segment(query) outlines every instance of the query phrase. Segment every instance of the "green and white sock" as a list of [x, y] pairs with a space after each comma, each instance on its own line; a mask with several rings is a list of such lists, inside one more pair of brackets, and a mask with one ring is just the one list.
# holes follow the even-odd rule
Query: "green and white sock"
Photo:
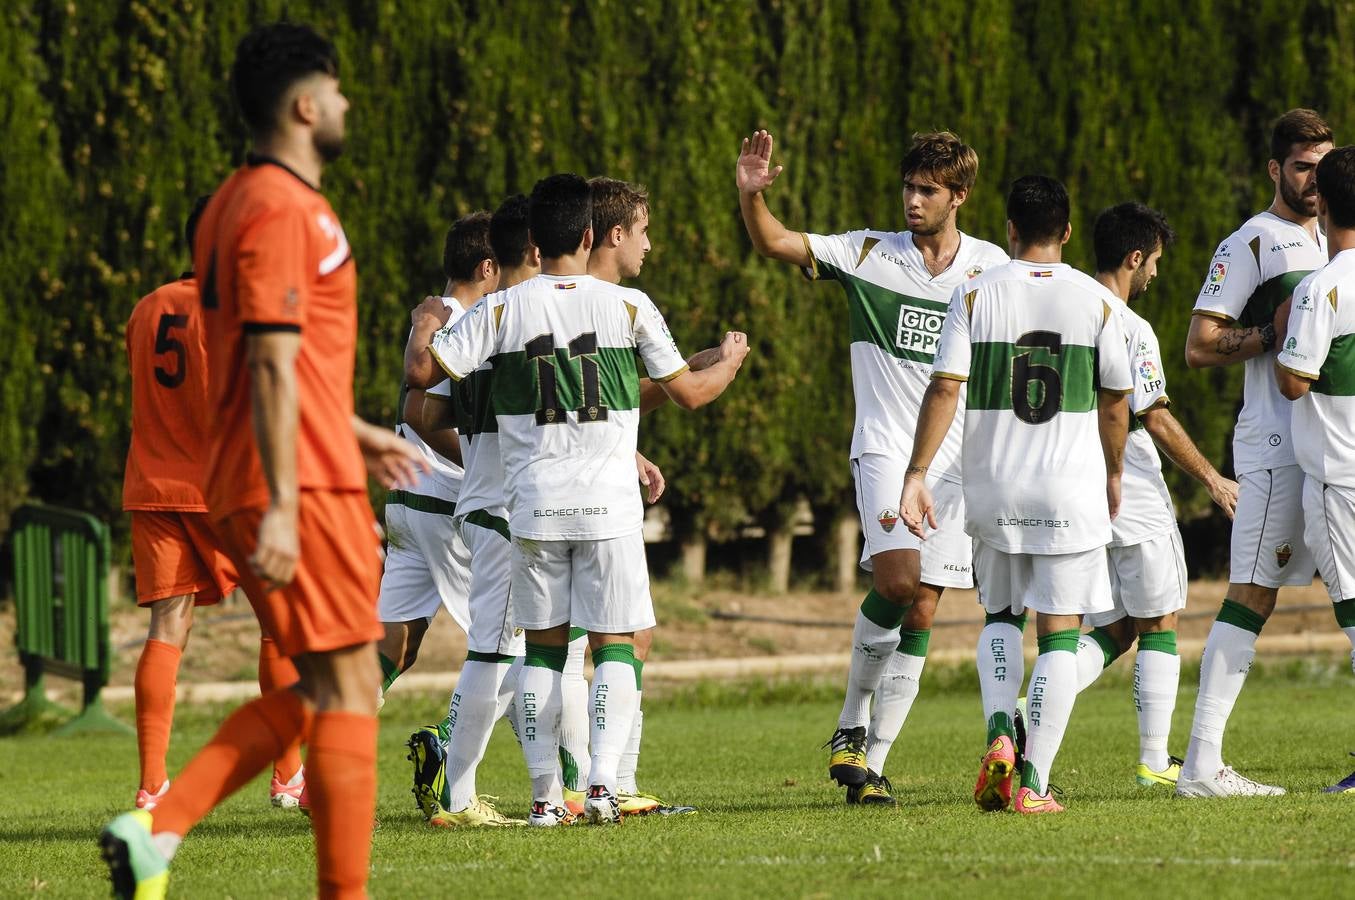
[[562, 708], [559, 749], [564, 785], [568, 790], [585, 791], [589, 784], [590, 767], [589, 748], [589, 685], [583, 674], [584, 662], [588, 652], [588, 638], [585, 630], [571, 628], [565, 667], [562, 677]]
[[882, 676], [899, 641], [899, 630], [906, 608], [892, 603], [872, 589], [863, 600], [854, 625], [849, 674], [844, 704], [839, 719], [838, 728], [847, 729], [868, 725], [870, 717], [871, 702]]
[[617, 790], [617, 773], [621, 757], [629, 740], [640, 693], [635, 658], [632, 644], [606, 644], [593, 651], [592, 712], [590, 736], [592, 755], [589, 785], [603, 785], [614, 794]]
[[540, 645], [528, 642], [515, 701], [519, 716], [524, 756], [532, 782], [533, 800], [543, 800], [555, 806], [564, 804], [557, 757], [561, 704], [561, 674], [565, 665], [566, 647]]
[[1078, 670], [1077, 683], [1079, 693], [1096, 681], [1099, 676], [1120, 654], [1118, 646], [1108, 632], [1099, 627], [1079, 637], [1076, 654]]
[[1134, 695], [1138, 718], [1140, 741], [1140, 762], [1156, 773], [1165, 770], [1169, 764], [1168, 741], [1178, 691], [1180, 659], [1177, 653], [1175, 630], [1140, 634], [1138, 641], [1138, 651], [1135, 662]]
[[984, 718], [987, 730], [986, 743], [990, 743], [1000, 735], [1014, 736], [1013, 718], [1024, 675], [1024, 664], [1022, 638], [1027, 615], [1005, 611], [998, 613], [986, 613], [984, 626], [979, 637], [976, 656]]
[[1222, 742], [1227, 721], [1244, 684], [1255, 654], [1255, 644], [1265, 620], [1255, 611], [1226, 598], [1208, 636], [1201, 661], [1200, 687], [1195, 708], [1190, 741], [1181, 777], [1191, 780], [1213, 777], [1222, 767]]
[[1047, 794], [1049, 774], [1064, 736], [1077, 695], [1077, 667], [1076, 652], [1079, 635], [1077, 629], [1067, 629], [1038, 637], [1039, 654], [1033, 668], [1027, 696], [1027, 736], [1024, 767], [1022, 773], [1022, 785], [1041, 795]]
[[925, 664], [930, 630], [901, 630], [899, 644], [889, 663], [877, 689], [867, 739], [867, 766], [871, 770], [882, 774], [889, 752], [904, 724], [919, 691], [921, 674]]
[[476, 797], [475, 775], [498, 717], [500, 687], [509, 672], [513, 657], [469, 652], [450, 700], [448, 710], [445, 772], [448, 789], [448, 812], [458, 812], [466, 808]]

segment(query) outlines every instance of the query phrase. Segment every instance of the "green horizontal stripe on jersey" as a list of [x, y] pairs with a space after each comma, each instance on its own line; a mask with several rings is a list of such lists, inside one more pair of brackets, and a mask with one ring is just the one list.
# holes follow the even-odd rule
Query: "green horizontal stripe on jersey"
[[491, 514], [482, 509], [473, 511], [464, 518], [467, 523], [498, 533], [506, 540], [511, 540], [509, 524], [505, 519]]
[[1260, 285], [1248, 299], [1238, 320], [1238, 324], [1244, 327], [1254, 327], [1272, 322], [1279, 306], [1288, 299], [1299, 282], [1309, 274], [1311, 270], [1295, 270], [1271, 278]]
[[[524, 351], [497, 354], [492, 361], [494, 373], [492, 405], [496, 415], [533, 415], [541, 404], [538, 371], [540, 360], [528, 359]], [[601, 405], [607, 409], [621, 411], [638, 409], [640, 400], [639, 380], [634, 349], [629, 347], [599, 347], [596, 352], [588, 355], [598, 366]], [[559, 403], [567, 410], [575, 410], [583, 406], [582, 358], [570, 358], [567, 348], [557, 348], [554, 353], [554, 365]]]
[[[967, 408], [983, 410], [1010, 410], [1012, 406], [1014, 364], [1018, 356], [1025, 356], [1029, 372], [1034, 373], [1044, 366], [1058, 371], [1061, 387], [1060, 412], [1081, 413], [1092, 411], [1096, 405], [1096, 380], [1095, 349], [1089, 346], [1065, 344], [1057, 355], [1042, 347], [1018, 347], [1004, 342], [977, 342], [972, 345], [971, 369], [968, 384]], [[1044, 385], [1039, 381], [1030, 380], [1017, 388], [1027, 390], [1031, 406], [1042, 406]]]
[[496, 433], [498, 429], [492, 406], [494, 375], [493, 369], [478, 369], [465, 378], [453, 384], [451, 388], [458, 433], [467, 438], [483, 433]]
[[914, 297], [880, 286], [820, 261], [821, 277], [829, 277], [841, 284], [848, 297], [850, 341], [869, 343], [898, 358], [932, 364], [949, 302]]
[[450, 516], [455, 515], [455, 503], [444, 499], [401, 490], [393, 490], [387, 494], [387, 505], [399, 505], [420, 512]]
[[1332, 396], [1355, 397], [1355, 334], [1346, 334], [1336, 337], [1331, 343], [1327, 358], [1320, 369], [1319, 378], [1311, 387], [1311, 392]]

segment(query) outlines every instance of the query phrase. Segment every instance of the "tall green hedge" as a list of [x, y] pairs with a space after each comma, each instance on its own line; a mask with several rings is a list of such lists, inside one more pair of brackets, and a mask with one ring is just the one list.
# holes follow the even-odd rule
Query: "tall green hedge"
[[[341, 48], [343, 88], [352, 101], [349, 152], [328, 174], [325, 189], [343, 219], [358, 260], [362, 307], [358, 402], [369, 419], [392, 420], [407, 308], [437, 288], [441, 232], [455, 215], [493, 205], [553, 170], [607, 173], [651, 187], [653, 251], [642, 278], [688, 351], [715, 342], [727, 327], [747, 330], [754, 348], [739, 385], [715, 407], [692, 415], [665, 409], [644, 425], [641, 446], [667, 469], [670, 509], [681, 532], [751, 517], [775, 524], [801, 496], [823, 511], [851, 507], [847, 454], [852, 413], [843, 298], [830, 286], [816, 286], [753, 255], [739, 221], [731, 171], [740, 137], [758, 126], [773, 130], [786, 171], [768, 200], [790, 226], [823, 232], [900, 223], [897, 161], [912, 131], [952, 127], [977, 147], [982, 159], [979, 185], [960, 216], [964, 230], [1003, 243], [1003, 189], [1015, 176], [1039, 170], [1065, 179], [1076, 203], [1071, 262], [1089, 263], [1088, 230], [1096, 209], [1135, 198], [1165, 209], [1181, 236], [1142, 307], [1162, 335], [1177, 412], [1212, 460], [1225, 465], [1240, 371], [1187, 372], [1179, 352], [1204, 266], [1217, 241], [1269, 198], [1264, 169], [1268, 120], [1295, 104], [1323, 109], [1345, 140], [1355, 105], [1355, 4], [1344, 0], [1115, 0], [1083, 6], [1045, 0], [761, 0], [616, 0], [547, 4], [526, 0], [481, 4], [404, 0], [208, 3], [184, 0], [70, 1], [20, 5], [0, 15], [0, 118], [7, 138], [0, 170], [0, 525], [25, 494], [88, 509], [116, 521], [129, 415], [121, 329], [135, 300], [185, 267], [180, 224], [194, 197], [213, 188], [245, 150], [224, 81], [235, 41], [253, 23], [284, 16], [318, 24]], [[1208, 515], [1207, 497], [1175, 471], [1168, 475], [1185, 516]]]

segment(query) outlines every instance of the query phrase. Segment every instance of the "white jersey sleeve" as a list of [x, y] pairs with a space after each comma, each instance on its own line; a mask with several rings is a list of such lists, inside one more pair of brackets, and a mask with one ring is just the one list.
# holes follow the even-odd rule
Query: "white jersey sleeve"
[[1239, 320], [1262, 281], [1258, 259], [1242, 241], [1239, 235], [1234, 235], [1220, 245], [1210, 263], [1209, 270], [1198, 295], [1194, 309], [1195, 313], [1231, 321]]
[[494, 303], [487, 298], [481, 300], [470, 310], [434, 334], [429, 348], [435, 360], [451, 378], [458, 381], [467, 376], [492, 356], [497, 348], [498, 322], [501, 315], [501, 303]]
[[1295, 289], [1288, 324], [1287, 337], [1276, 362], [1285, 369], [1304, 378], [1316, 381], [1320, 376], [1337, 330], [1336, 288], [1332, 288], [1330, 297], [1318, 296], [1322, 289], [1321, 282], [1314, 274], [1305, 278]]
[[820, 268], [820, 263], [825, 263], [834, 270], [849, 272], [855, 269], [869, 249], [867, 242], [878, 243], [878, 239], [871, 240], [869, 232], [863, 230], [834, 235], [824, 235], [805, 233], [801, 235], [811, 260], [809, 266], [802, 269], [803, 274], [810, 279], [832, 278], [831, 270], [826, 272]]
[[1113, 315], [1110, 307], [1106, 304], [1104, 319], [1096, 344], [1098, 364], [1098, 390], [1117, 392], [1128, 395], [1133, 391], [1134, 386], [1129, 369], [1129, 362], [1125, 351], [1125, 339], [1119, 316]]
[[664, 318], [653, 302], [643, 294], [639, 294], [634, 320], [634, 336], [637, 351], [651, 380], [662, 382], [671, 380], [687, 369], [687, 363], [679, 351]]
[[967, 382], [970, 373], [972, 350], [970, 340], [970, 316], [974, 293], [965, 291], [963, 286], [956, 289], [951, 299], [943, 325], [933, 366], [933, 378], [946, 378]]
[[1156, 407], [1169, 405], [1165, 381], [1165, 376], [1158, 339], [1149, 324], [1135, 316], [1126, 316], [1126, 337], [1132, 369], [1133, 392], [1130, 398], [1130, 410], [1133, 415], [1138, 416]]

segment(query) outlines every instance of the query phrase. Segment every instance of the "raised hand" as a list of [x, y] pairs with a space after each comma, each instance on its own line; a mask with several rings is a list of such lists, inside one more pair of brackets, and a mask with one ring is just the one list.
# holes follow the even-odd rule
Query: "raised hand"
[[758, 130], [750, 137], [743, 140], [742, 147], [736, 166], [736, 182], [739, 192], [745, 194], [754, 194], [764, 191], [770, 186], [783, 170], [783, 166], [770, 167], [774, 141], [771, 134], [764, 130]]
[[731, 362], [737, 367], [741, 366], [744, 359], [750, 351], [750, 347], [746, 334], [742, 332], [730, 331], [725, 336], [719, 347], [720, 360]]

